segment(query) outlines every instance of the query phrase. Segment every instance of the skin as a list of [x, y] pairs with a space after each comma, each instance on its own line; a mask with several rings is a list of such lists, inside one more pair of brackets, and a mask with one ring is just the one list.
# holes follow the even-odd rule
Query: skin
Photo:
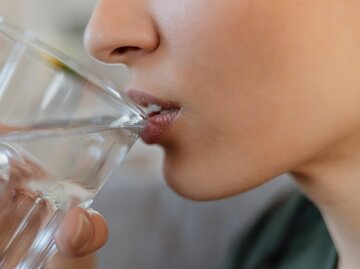
[[127, 65], [131, 76], [128, 87], [142, 91], [162, 99], [178, 103], [181, 108], [181, 113], [158, 142], [165, 150], [164, 173], [167, 181], [173, 190], [186, 197], [198, 200], [217, 199], [234, 195], [255, 187], [284, 172], [290, 172], [309, 197], [315, 202], [322, 212], [339, 253], [339, 269], [360, 268], [360, 237], [357, 232], [360, 226], [360, 217], [354, 213], [360, 210], [359, 186], [360, 164], [360, 79], [358, 73], [360, 69], [360, 20], [359, 16], [360, 2], [352, 0], [290, 0], [227, 0], [223, 1], [213, 0], [101, 0], [98, 4], [89, 23], [85, 36], [86, 49], [100, 61]]
[[75, 269], [83, 268], [90, 269], [96, 268], [96, 258], [92, 253], [104, 245], [108, 237], [108, 228], [106, 223], [102, 216], [97, 212], [93, 210], [87, 210], [80, 208], [74, 208], [67, 216], [62, 225], [56, 237], [56, 241], [59, 251], [47, 267], [47, 269], [60, 269], [65, 268], [70, 269], [74, 268]]
[[240, 193], [261, 184], [279, 174], [298, 168], [356, 128], [360, 127], [358, 120], [360, 113], [357, 68], [357, 42], [353, 27], [357, 18], [351, 1], [322, 1], [315, 3], [309, 0], [286, 1], [236, 0], [177, 1], [143, 0], [127, 1], [106, 0], [99, 1], [85, 36], [87, 50], [99, 60], [112, 63], [123, 63], [128, 66], [131, 77], [128, 87], [137, 89], [165, 100], [176, 101], [181, 107], [181, 113], [159, 144], [165, 149], [164, 171], [167, 181], [175, 191], [190, 198], [203, 200], [220, 198]]

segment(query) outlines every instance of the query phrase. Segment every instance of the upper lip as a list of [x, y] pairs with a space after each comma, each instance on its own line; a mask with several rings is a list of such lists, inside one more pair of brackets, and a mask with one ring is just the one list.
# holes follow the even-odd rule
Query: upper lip
[[176, 110], [180, 109], [180, 107], [178, 103], [171, 101], [166, 101], [138, 90], [132, 89], [126, 91], [126, 95], [136, 104], [142, 108], [147, 116], [150, 116], [159, 112], [162, 110]]

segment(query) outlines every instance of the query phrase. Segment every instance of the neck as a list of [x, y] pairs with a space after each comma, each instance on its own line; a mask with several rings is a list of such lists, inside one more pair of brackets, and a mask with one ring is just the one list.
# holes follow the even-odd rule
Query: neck
[[360, 268], [360, 175], [360, 144], [349, 142], [342, 146], [340, 151], [333, 152], [330, 154], [326, 154], [326, 158], [320, 158], [293, 171], [292, 174], [300, 186], [308, 196], [318, 207], [322, 213], [339, 255], [339, 260], [338, 269], [349, 269]]

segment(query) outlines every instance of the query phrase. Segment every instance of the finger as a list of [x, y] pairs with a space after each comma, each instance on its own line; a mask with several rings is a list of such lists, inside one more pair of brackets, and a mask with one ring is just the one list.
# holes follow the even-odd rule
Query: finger
[[86, 210], [82, 208], [74, 208], [69, 212], [56, 235], [56, 239], [55, 240], [59, 249], [65, 256], [72, 257], [81, 257], [95, 251], [104, 245], [108, 237], [108, 227], [102, 216], [97, 212], [93, 210]]

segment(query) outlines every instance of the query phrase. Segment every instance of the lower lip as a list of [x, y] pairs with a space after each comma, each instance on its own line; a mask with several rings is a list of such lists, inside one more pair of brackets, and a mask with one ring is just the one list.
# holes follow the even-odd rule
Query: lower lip
[[158, 143], [162, 136], [170, 126], [177, 116], [179, 112], [178, 110], [164, 114], [163, 114], [163, 115], [159, 114], [149, 117], [148, 122], [143, 130], [140, 135], [143, 141], [147, 144], [153, 144]]

